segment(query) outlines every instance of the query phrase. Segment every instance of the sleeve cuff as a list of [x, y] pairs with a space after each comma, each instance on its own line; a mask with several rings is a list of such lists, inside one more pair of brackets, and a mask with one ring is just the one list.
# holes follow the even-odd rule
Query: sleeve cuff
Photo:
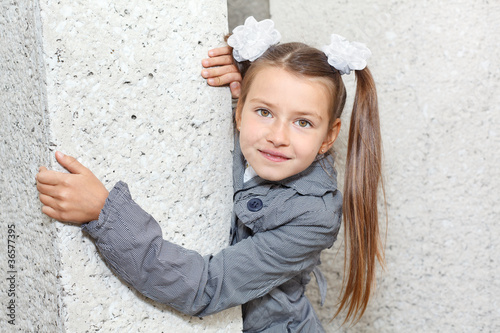
[[105, 204], [99, 215], [99, 218], [88, 223], [82, 226], [82, 230], [88, 233], [92, 238], [97, 239], [100, 229], [104, 226], [104, 224], [109, 222], [109, 216], [112, 215], [111, 212], [115, 211], [123, 204], [131, 200], [132, 200], [129, 190], [128, 185], [122, 181], [118, 181], [115, 185], [109, 194], [105, 202]]

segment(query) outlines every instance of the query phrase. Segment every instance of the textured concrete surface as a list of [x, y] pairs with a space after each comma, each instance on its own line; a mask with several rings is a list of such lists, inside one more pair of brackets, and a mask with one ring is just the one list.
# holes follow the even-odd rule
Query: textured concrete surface
[[220, 44], [227, 30], [226, 1], [83, 1], [61, 2], [42, 0], [39, 5], [30, 1], [2, 3], [1, 59], [2, 151], [2, 225], [15, 220], [19, 238], [18, 264], [19, 268], [19, 325], [15, 327], [21, 331], [74, 332], [96, 331], [167, 332], [224, 332], [241, 330], [241, 314], [238, 307], [203, 319], [185, 316], [139, 295], [116, 277], [103, 262], [91, 241], [82, 234], [79, 228], [54, 222], [42, 216], [33, 182], [38, 166], [49, 163], [52, 168], [59, 169], [52, 156], [56, 149], [76, 157], [102, 180], [109, 190], [118, 179], [127, 182], [135, 199], [160, 222], [166, 238], [205, 254], [216, 252], [227, 244], [232, 200], [231, 159], [232, 140], [230, 95], [227, 88], [210, 88], [200, 76], [201, 62], [209, 49]]
[[[23, 1], [22, 5], [3, 0], [0, 4], [0, 250], [0, 302], [1, 306], [0, 331], [5, 332], [15, 331], [32, 332], [55, 332], [60, 320], [58, 313], [58, 286], [57, 279], [59, 259], [54, 246], [56, 240], [55, 225], [47, 218], [42, 216], [35, 186], [35, 177], [39, 166], [48, 162], [48, 120], [46, 116], [46, 93], [44, 87], [45, 76], [41, 48], [41, 25], [37, 1]], [[8, 309], [13, 300], [14, 308]]]
[[[338, 329], [342, 318], [329, 322], [336, 307], [336, 299], [342, 278], [343, 246], [341, 240], [323, 256], [323, 267], [329, 283], [328, 300], [323, 308], [316, 306], [328, 332], [496, 332], [500, 330], [499, 281], [500, 226], [498, 220], [500, 209], [500, 152], [500, 95], [500, 62], [498, 57], [500, 41], [500, 5], [498, 1], [421, 2], [367, 1], [296, 1], [270, 0], [271, 15], [286, 41], [299, 40], [318, 46], [329, 42], [329, 34], [334, 32], [353, 40], [365, 42], [374, 53], [369, 63], [378, 86], [385, 156], [385, 172], [389, 219], [386, 248], [387, 270], [380, 275], [377, 291], [363, 319], [354, 327]], [[347, 128], [345, 124], [336, 146], [342, 162], [345, 151]], [[353, 74], [344, 81], [349, 87], [352, 102]], [[315, 287], [308, 293], [317, 302]], [[343, 120], [346, 125], [350, 114], [347, 108]]]

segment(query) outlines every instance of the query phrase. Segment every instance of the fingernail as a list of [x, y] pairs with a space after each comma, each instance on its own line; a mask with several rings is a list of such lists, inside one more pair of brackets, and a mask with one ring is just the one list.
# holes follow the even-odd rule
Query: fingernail
[[202, 61], [202, 65], [206, 67], [207, 65], [208, 67], [208, 60], [204, 59]]
[[57, 157], [61, 158], [65, 156], [62, 152], [58, 151], [56, 151], [56, 153]]
[[213, 79], [209, 79], [207, 80], [209, 84], [214, 84], [215, 82], [215, 80]]
[[209, 51], [208, 54], [209, 56], [213, 56], [214, 55], [213, 51]]
[[204, 70], [202, 72], [202, 76], [206, 77], [207, 75], [208, 77], [208, 71]]

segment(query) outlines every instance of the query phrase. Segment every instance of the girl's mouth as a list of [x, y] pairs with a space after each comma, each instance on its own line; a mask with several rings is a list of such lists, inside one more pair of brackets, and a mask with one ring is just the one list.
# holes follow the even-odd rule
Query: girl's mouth
[[271, 161], [276, 162], [284, 162], [289, 160], [290, 158], [281, 153], [272, 151], [264, 150], [259, 150], [259, 151], [262, 155], [262, 156]]

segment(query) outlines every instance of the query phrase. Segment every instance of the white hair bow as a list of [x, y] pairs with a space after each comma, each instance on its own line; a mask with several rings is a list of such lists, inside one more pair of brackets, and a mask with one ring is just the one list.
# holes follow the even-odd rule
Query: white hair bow
[[361, 70], [365, 68], [367, 64], [366, 60], [371, 56], [371, 51], [367, 48], [365, 44], [357, 42], [349, 42], [346, 38], [332, 33], [331, 38], [331, 43], [322, 47], [322, 51], [328, 56], [328, 63], [340, 72], [340, 74], [350, 74], [350, 70]]
[[228, 38], [227, 42], [233, 49], [233, 56], [237, 62], [248, 60], [253, 61], [262, 55], [270, 46], [278, 43], [281, 38], [281, 34], [274, 28], [274, 22], [268, 18], [259, 22], [258, 23], [252, 15], [245, 20], [244, 25], [241, 25], [233, 29], [233, 34]]

